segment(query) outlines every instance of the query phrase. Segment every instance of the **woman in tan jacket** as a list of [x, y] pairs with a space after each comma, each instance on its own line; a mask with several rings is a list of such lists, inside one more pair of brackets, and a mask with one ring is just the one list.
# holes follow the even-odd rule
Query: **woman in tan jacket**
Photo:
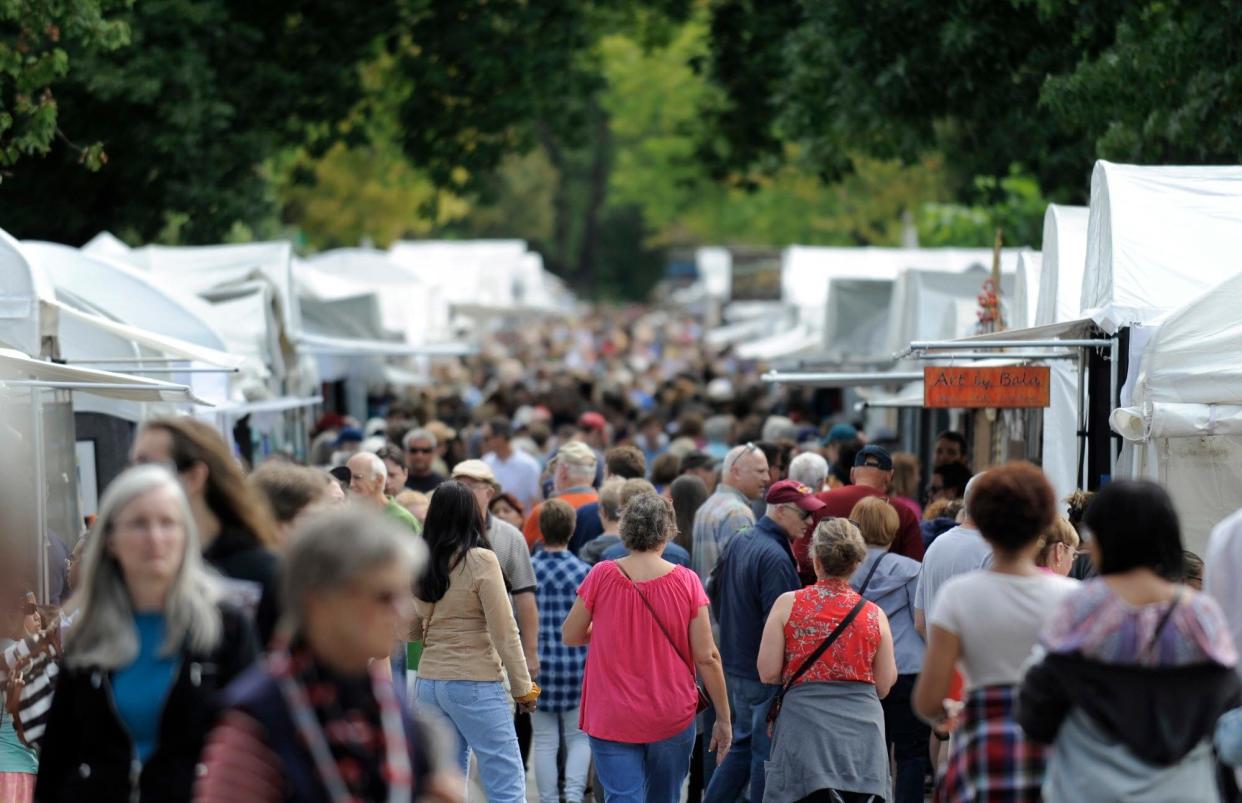
[[[410, 636], [424, 641], [415, 696], [420, 710], [440, 712], [458, 734], [460, 767], [467, 775], [469, 750], [475, 751], [488, 800], [497, 803], [526, 801], [525, 772], [514, 727], [511, 707], [514, 700], [523, 711], [533, 711], [539, 690], [530, 677], [499, 562], [488, 544], [473, 493], [459, 482], [446, 482], [437, 489], [427, 514], [424, 536], [431, 555], [426, 569], [416, 586], [416, 613]], [[507, 673], [509, 692], [503, 681]]]

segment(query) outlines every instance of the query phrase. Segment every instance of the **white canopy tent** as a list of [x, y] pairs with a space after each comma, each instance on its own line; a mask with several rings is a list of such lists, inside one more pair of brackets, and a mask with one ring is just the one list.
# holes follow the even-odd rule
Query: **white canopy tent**
[[299, 293], [327, 301], [357, 296], [361, 293], [374, 293], [378, 300], [381, 320], [385, 329], [402, 334], [407, 343], [418, 344], [448, 337], [448, 306], [437, 287], [420, 278], [414, 271], [390, 258], [389, 253], [378, 249], [351, 248], [332, 250], [294, 261], [294, 271]]
[[1100, 160], [1093, 169], [1086, 259], [1082, 290], [1082, 308], [1109, 333], [1134, 322], [1152, 324], [1159, 316], [1185, 304], [1239, 272], [1242, 249], [1242, 166], [1151, 167], [1115, 164]]
[[1082, 283], [1086, 257], [1086, 246], [1089, 212], [1088, 207], [1066, 206], [1053, 204], [1048, 206], [1044, 216], [1042, 264], [1035, 318], [1027, 325], [1036, 326], [1064, 322], [1078, 318], [1082, 309]]
[[730, 298], [732, 283], [732, 258], [730, 250], [723, 247], [702, 247], [695, 250], [695, 262], [699, 283], [703, 285], [708, 297], [723, 302]]
[[41, 350], [41, 333], [39, 327], [38, 301], [41, 295], [37, 274], [32, 268], [23, 247], [6, 232], [0, 229], [0, 345], [6, 345], [27, 354], [39, 354]]
[[[821, 348], [833, 352], [836, 346], [826, 338], [828, 332], [841, 329], [827, 318], [830, 310], [840, 310], [832, 301], [833, 279], [863, 279], [875, 281], [895, 281], [907, 269], [958, 272], [975, 267], [990, 267], [993, 253], [988, 249], [929, 248], [913, 249], [870, 247], [821, 247], [791, 246], [782, 252], [781, 275], [782, 302], [794, 312], [792, 324], [776, 331], [763, 340], [749, 344], [746, 349], [769, 359], [812, 350], [803, 345], [813, 332], [821, 339]], [[1016, 250], [1009, 249], [1002, 252], [1002, 264], [1006, 273], [1011, 273], [1016, 263]], [[789, 329], [801, 330], [803, 334], [790, 334]]]
[[[912, 342], [922, 340], [951, 340], [971, 334], [978, 325], [979, 295], [992, 273], [980, 267], [966, 272], [951, 272], [913, 269], [903, 272], [895, 284], [890, 308], [887, 347], [891, 354], [904, 352]], [[1002, 310], [1007, 318], [1012, 304], [1004, 299], [1011, 297], [1014, 281], [1015, 253], [1008, 266], [1002, 265]]]
[[1114, 410], [1111, 419], [1114, 430], [1126, 438], [1134, 452], [1134, 474], [1155, 479], [1167, 487], [1177, 504], [1189, 547], [1201, 552], [1212, 526], [1242, 505], [1242, 350], [1242, 320], [1238, 313], [1242, 299], [1242, 271], [1168, 316], [1146, 346], [1128, 406]]
[[445, 301], [451, 305], [473, 305], [506, 309], [515, 308], [514, 277], [521, 272], [520, 264], [527, 250], [525, 242], [520, 240], [493, 240], [489, 241], [400, 241], [390, 246], [389, 255], [394, 262], [411, 271], [421, 280], [439, 289]]
[[1010, 309], [1011, 318], [1007, 322], [1010, 328], [1023, 329], [1034, 325], [1038, 305], [1042, 270], [1042, 254], [1025, 248], [1019, 253], [1013, 299]]
[[884, 278], [855, 278], [835, 277], [829, 283], [823, 356], [826, 361], [840, 363], [851, 360], [891, 360], [892, 352], [887, 349], [887, 341], [894, 280]]

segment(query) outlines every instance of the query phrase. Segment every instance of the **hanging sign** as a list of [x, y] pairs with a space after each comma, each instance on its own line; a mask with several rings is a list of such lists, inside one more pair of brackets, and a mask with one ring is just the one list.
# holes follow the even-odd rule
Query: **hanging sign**
[[1050, 406], [1050, 368], [1046, 366], [1022, 366], [976, 367], [941, 366], [924, 368], [924, 408], [1040, 408]]

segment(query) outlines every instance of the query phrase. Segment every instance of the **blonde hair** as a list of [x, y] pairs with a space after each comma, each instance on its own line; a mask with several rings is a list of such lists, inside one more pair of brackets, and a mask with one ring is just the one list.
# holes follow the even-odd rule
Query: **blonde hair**
[[818, 562], [824, 577], [847, 577], [866, 558], [866, 547], [861, 534], [856, 526], [847, 520], [838, 518], [823, 520], [815, 530], [812, 536], [811, 553]]
[[852, 510], [848, 518], [857, 525], [865, 543], [872, 546], [889, 547], [895, 537], [900, 524], [898, 513], [893, 506], [880, 497], [869, 497], [859, 501]]
[[1048, 567], [1053, 549], [1059, 544], [1064, 544], [1072, 550], [1077, 550], [1080, 544], [1080, 538], [1074, 527], [1065, 517], [1057, 515], [1050, 526], [1043, 533], [1040, 540], [1040, 549], [1035, 562], [1037, 566]]
[[165, 639], [159, 654], [168, 657], [186, 645], [195, 652], [208, 652], [218, 646], [223, 628], [217, 603], [220, 593], [218, 584], [201, 557], [198, 533], [187, 499], [178, 481], [163, 466], [145, 465], [126, 470], [109, 485], [101, 501], [99, 514], [88, 538], [80, 563], [82, 586], [65, 608], [80, 610], [78, 621], [66, 636], [65, 659], [68, 666], [81, 669], [97, 667], [111, 671], [127, 665], [136, 658], [139, 647], [130, 596], [120, 564], [108, 548], [118, 516], [134, 500], [150, 491], [165, 490], [173, 495], [185, 534], [184, 555], [164, 601]]

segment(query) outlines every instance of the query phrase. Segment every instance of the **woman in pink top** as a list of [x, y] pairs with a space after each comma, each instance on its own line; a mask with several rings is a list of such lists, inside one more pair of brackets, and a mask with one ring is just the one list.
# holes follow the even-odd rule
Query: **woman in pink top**
[[646, 492], [630, 500], [623, 511], [620, 534], [631, 555], [596, 565], [579, 588], [578, 597], [563, 627], [563, 642], [570, 646], [589, 644], [583, 687], [580, 727], [590, 736], [597, 772], [608, 803], [677, 803], [686, 774], [695, 738], [695, 717], [698, 699], [695, 681], [696, 666], [717, 713], [710, 748], [722, 760], [731, 743], [731, 717], [721, 661], [711, 632], [707, 598], [696, 575], [661, 558], [665, 546], [676, 530], [671, 507], [662, 497]]

